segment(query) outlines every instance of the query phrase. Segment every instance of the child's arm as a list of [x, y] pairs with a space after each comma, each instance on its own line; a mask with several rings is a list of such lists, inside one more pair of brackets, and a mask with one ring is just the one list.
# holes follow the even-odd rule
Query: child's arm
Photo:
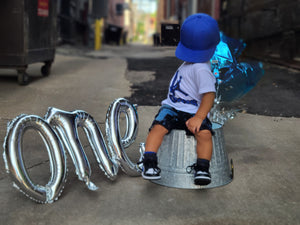
[[194, 117], [193, 117], [186, 121], [186, 125], [189, 130], [193, 133], [200, 131], [200, 128], [203, 121], [204, 120], [211, 109], [214, 103], [215, 96], [215, 92], [208, 92], [203, 95], [200, 106], [197, 111]]

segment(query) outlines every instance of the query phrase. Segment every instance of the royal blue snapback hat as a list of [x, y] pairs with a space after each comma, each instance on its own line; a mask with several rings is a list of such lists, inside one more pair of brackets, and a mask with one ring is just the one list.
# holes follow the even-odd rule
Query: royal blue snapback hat
[[210, 16], [206, 14], [202, 13], [198, 13], [190, 16], [185, 20], [181, 27], [180, 34], [180, 42], [179, 42], [175, 53], [176, 57], [184, 61], [198, 63], [209, 61], [214, 54], [216, 47], [220, 41], [220, 37], [218, 25], [217, 21]]

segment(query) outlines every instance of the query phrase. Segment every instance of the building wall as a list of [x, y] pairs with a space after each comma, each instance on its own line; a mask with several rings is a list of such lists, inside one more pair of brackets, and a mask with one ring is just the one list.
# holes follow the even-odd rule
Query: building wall
[[117, 26], [122, 27], [124, 27], [124, 13], [121, 14], [123, 15], [118, 14], [117, 9], [117, 4], [124, 4], [125, 1], [123, 0], [109, 0], [108, 11], [108, 16], [106, 20], [106, 23]]
[[[211, 15], [217, 19], [219, 16], [219, 10], [220, 0], [158, 0], [157, 24], [156, 31], [161, 34], [161, 38], [162, 42], [165, 42], [168, 36], [173, 35], [175, 36], [169, 38], [172, 40], [177, 40], [172, 44], [174, 44], [178, 41], [179, 37], [177, 33], [177, 28], [173, 31], [175, 32], [171, 34], [172, 31], [161, 32], [162, 24], [177, 24], [181, 25], [186, 18], [191, 15], [199, 12], [204, 13]], [[167, 44], [163, 43], [161, 44]]]
[[58, 30], [59, 42], [66, 43], [76, 44], [78, 43], [86, 45], [88, 44], [88, 18], [91, 5], [89, 0], [57, 0], [57, 14], [58, 18], [57, 20], [58, 26], [57, 24]]
[[285, 60], [292, 59], [296, 56], [300, 56], [300, 51], [299, 47], [300, 43], [300, 0], [230, 0], [223, 0], [222, 3], [220, 23], [221, 29], [228, 35], [235, 38], [241, 38], [245, 40], [247, 44], [247, 54], [254, 56], [268, 56], [280, 58]]
[[209, 14], [213, 17], [218, 20], [221, 30], [227, 35], [234, 38], [242, 39], [246, 42], [247, 46], [245, 53], [251, 56], [263, 56], [276, 57], [285, 60], [289, 60], [300, 56], [300, 0], [212, 0], [159, 0], [159, 3], [157, 19], [158, 23], [157, 29], [158, 33], [160, 29], [160, 23], [167, 21], [182, 24], [185, 18], [191, 14], [201, 12]]
[[210, 15], [217, 19], [219, 18], [220, 10], [220, 0], [159, 0], [158, 3], [158, 21], [166, 21], [173, 22], [181, 24], [184, 20], [187, 17], [195, 13], [205, 13]]

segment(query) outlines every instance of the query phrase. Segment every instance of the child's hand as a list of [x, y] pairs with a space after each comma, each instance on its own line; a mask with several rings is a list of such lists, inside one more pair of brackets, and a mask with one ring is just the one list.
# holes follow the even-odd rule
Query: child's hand
[[186, 125], [189, 130], [194, 134], [197, 132], [201, 131], [200, 130], [201, 125], [203, 121], [204, 120], [197, 116], [193, 116], [195, 117], [192, 117], [188, 120], [186, 121]]

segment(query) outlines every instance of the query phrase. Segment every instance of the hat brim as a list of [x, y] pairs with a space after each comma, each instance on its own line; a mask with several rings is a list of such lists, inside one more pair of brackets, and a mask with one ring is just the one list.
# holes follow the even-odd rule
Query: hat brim
[[194, 63], [201, 63], [209, 61], [212, 57], [213, 56], [216, 49], [216, 46], [212, 48], [205, 50], [192, 50], [186, 47], [185, 47], [180, 41], [175, 52], [176, 57], [184, 61]]

